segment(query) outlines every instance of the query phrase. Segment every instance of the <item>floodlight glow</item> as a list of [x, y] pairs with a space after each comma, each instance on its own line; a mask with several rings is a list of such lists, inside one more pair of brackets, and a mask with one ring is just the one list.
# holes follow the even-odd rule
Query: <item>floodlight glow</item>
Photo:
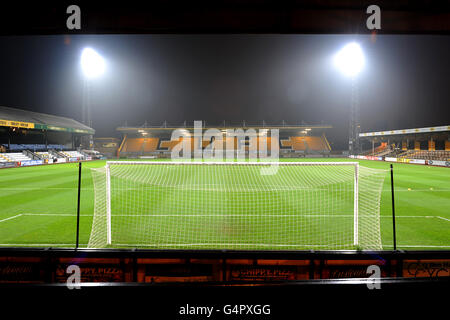
[[363, 68], [365, 63], [364, 53], [358, 43], [352, 42], [343, 47], [334, 57], [334, 64], [344, 75], [352, 77], [356, 76]]
[[90, 48], [85, 48], [82, 53], [81, 58], [81, 65], [84, 75], [88, 78], [94, 78], [100, 76], [104, 71], [105, 67], [105, 63], [103, 58], [94, 50]]

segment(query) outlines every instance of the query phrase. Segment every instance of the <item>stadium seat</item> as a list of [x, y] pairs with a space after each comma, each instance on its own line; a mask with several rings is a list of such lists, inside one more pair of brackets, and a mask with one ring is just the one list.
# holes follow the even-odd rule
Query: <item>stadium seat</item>
[[146, 152], [154, 152], [156, 151], [158, 146], [159, 138], [145, 138], [143, 144], [143, 151]]
[[2, 153], [1, 155], [0, 153], [1, 158], [2, 158], [9, 162], [18, 162], [32, 160], [31, 158], [22, 153]]
[[446, 161], [450, 161], [450, 151], [440, 150], [429, 151], [427, 150], [409, 150], [399, 155], [399, 158], [421, 159], [426, 160], [435, 160]]
[[144, 138], [127, 138], [125, 141], [122, 149], [121, 152], [137, 152], [142, 151], [142, 147], [144, 142]]

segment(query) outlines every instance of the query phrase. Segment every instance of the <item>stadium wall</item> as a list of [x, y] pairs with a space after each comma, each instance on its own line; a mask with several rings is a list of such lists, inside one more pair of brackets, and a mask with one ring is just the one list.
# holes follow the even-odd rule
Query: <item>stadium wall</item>
[[239, 284], [248, 283], [263, 284], [305, 280], [360, 278], [369, 278], [371, 274], [367, 272], [369, 266], [377, 265], [380, 269], [380, 278], [450, 279], [450, 251], [394, 252], [387, 251], [377, 252], [261, 252], [181, 251], [151, 251], [141, 250], [129, 251], [103, 250], [34, 249], [1, 248], [0, 253], [0, 283], [31, 283], [38, 284], [67, 283], [69, 275], [66, 271], [69, 265], [77, 264], [80, 268], [81, 283], [92, 282], [147, 283], [194, 283]]
[[416, 159], [404, 158], [388, 157], [372, 156], [356, 155], [358, 156], [350, 155], [349, 158], [356, 159], [366, 160], [381, 161], [393, 162], [404, 163], [414, 164], [427, 165], [437, 166], [444, 167], [450, 167], [450, 161], [436, 160]]

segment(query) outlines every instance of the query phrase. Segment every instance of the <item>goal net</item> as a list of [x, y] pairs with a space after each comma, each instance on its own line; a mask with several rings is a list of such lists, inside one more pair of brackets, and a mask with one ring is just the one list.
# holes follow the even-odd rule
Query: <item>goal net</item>
[[92, 170], [95, 198], [93, 223], [88, 247], [96, 248], [111, 247], [135, 247], [165, 249], [221, 249], [270, 250], [328, 250], [351, 249], [373, 250], [382, 249], [380, 231], [380, 198], [386, 171], [362, 167], [356, 162], [278, 162], [276, 175], [261, 175], [261, 169], [275, 163], [241, 162], [207, 162], [109, 161], [105, 167]]

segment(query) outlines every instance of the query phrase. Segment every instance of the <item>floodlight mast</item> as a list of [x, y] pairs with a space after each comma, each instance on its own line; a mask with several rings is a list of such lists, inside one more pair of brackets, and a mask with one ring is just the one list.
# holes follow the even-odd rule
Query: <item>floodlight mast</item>
[[359, 101], [359, 97], [358, 82], [355, 77], [352, 77], [352, 82], [351, 105], [350, 117], [349, 134], [349, 155], [355, 155], [361, 152], [359, 135], [360, 133], [360, 120]]
[[[92, 127], [92, 118], [90, 98], [91, 84], [91, 80], [100, 76], [104, 73], [105, 67], [105, 62], [101, 55], [91, 48], [85, 48], [82, 52], [80, 62], [84, 77], [83, 88], [82, 122], [88, 127]], [[89, 142], [84, 143], [87, 147], [91, 148], [93, 144], [92, 137], [93, 136], [89, 136]]]
[[352, 82], [350, 119], [349, 130], [349, 154], [353, 155], [361, 153], [359, 136], [360, 130], [359, 100], [359, 94], [357, 77], [364, 67], [365, 62], [364, 55], [360, 46], [356, 42], [351, 42], [345, 46], [335, 55], [334, 60], [335, 66], [345, 75], [351, 77], [351, 82]]
[[105, 67], [105, 63], [103, 58], [94, 50], [90, 48], [86, 48], [82, 51], [81, 60], [81, 66], [85, 77], [89, 79], [96, 78], [103, 74]]

